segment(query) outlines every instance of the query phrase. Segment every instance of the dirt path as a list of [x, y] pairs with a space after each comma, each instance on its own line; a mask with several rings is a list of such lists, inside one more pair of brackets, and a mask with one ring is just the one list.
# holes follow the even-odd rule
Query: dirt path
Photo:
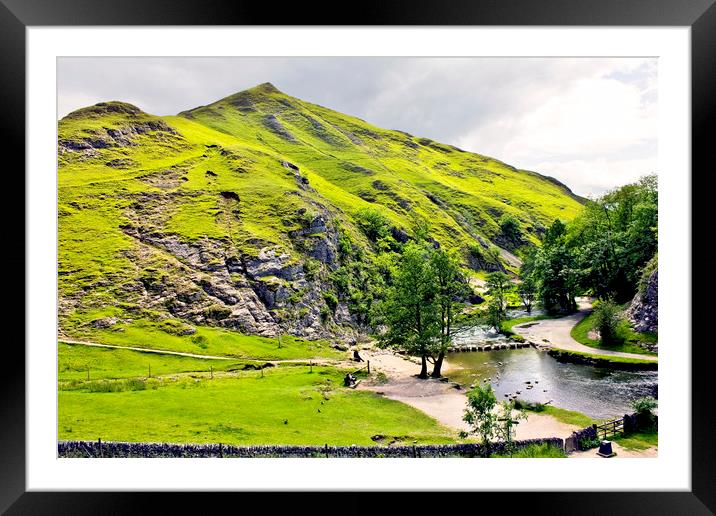
[[184, 352], [147, 348], [115, 345], [103, 344], [95, 342], [74, 340], [62, 338], [57, 342], [72, 345], [80, 345], [84, 346], [126, 350], [158, 354], [179, 356], [202, 359], [219, 360], [246, 360], [260, 362], [283, 363], [303, 363], [310, 362], [316, 365], [330, 365], [343, 363], [344, 362], [318, 358], [294, 359], [278, 359], [276, 360], [217, 356], [196, 354]]
[[570, 333], [573, 327], [591, 312], [591, 303], [585, 298], [577, 298], [579, 311], [571, 315], [559, 318], [534, 321], [514, 326], [513, 331], [527, 339], [540, 345], [545, 345], [560, 349], [574, 351], [596, 355], [605, 355], [654, 361], [658, 360], [657, 356], [621, 352], [595, 348], [584, 345], [573, 339]]

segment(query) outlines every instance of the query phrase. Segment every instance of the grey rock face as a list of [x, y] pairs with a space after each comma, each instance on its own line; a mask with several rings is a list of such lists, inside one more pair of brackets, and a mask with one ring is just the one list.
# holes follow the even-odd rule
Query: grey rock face
[[649, 278], [646, 289], [643, 293], [637, 293], [626, 312], [627, 317], [633, 325], [635, 330], [639, 332], [658, 332], [658, 269], [653, 272]]

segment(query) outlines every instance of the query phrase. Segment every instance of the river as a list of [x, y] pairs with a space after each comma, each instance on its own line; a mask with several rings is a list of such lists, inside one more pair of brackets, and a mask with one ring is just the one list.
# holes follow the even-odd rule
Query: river
[[[575, 364], [559, 363], [545, 352], [530, 348], [516, 350], [451, 353], [446, 360], [447, 364], [446, 375], [467, 389], [472, 384], [488, 381], [493, 387], [499, 400], [506, 400], [505, 394], [515, 394], [520, 391], [518, 398], [528, 401], [545, 403], [552, 399], [551, 404], [563, 408], [578, 411], [597, 419], [616, 417], [633, 412], [630, 405], [632, 400], [645, 396], [656, 396], [657, 371], [622, 371]], [[505, 338], [484, 329], [476, 328], [469, 333], [455, 340], [463, 343], [494, 343], [503, 342]]]

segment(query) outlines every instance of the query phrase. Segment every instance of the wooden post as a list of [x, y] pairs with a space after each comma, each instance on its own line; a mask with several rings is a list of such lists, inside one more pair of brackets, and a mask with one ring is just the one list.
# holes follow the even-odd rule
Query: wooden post
[[101, 438], [98, 438], [98, 441], [99, 453], [101, 459], [103, 456], [102, 449], [102, 445]]
[[91, 380], [90, 379], [90, 369], [88, 364], [87, 369], [87, 381]]
[[219, 443], [219, 457], [223, 458], [223, 447], [222, 443]]
[[327, 459], [329, 455], [328, 449], [328, 446], [329, 445], [325, 444], [324, 449], [326, 457]]
[[149, 363], [148, 368], [148, 378], [151, 378], [151, 363]]
[[312, 372], [312, 361], [313, 360], [309, 361], [310, 371], [311, 374]]
[[368, 360], [367, 363], [367, 373], [370, 374], [370, 360]]
[[261, 378], [265, 377], [264, 376], [263, 367], [260, 368], [261, 372]]

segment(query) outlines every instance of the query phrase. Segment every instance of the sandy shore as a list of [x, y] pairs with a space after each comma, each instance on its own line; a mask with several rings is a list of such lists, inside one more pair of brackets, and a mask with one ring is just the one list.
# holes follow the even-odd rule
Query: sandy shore
[[[376, 382], [372, 383], [362, 382], [357, 389], [369, 390], [380, 393], [389, 398], [408, 404], [427, 414], [446, 426], [458, 431], [468, 429], [467, 425], [462, 419], [467, 403], [466, 390], [455, 388], [455, 382], [445, 382], [433, 379], [423, 380], [416, 378], [421, 368], [418, 360], [405, 358], [388, 351], [372, 350], [365, 350], [360, 353], [371, 362], [371, 371], [384, 373], [388, 380], [383, 383]], [[580, 427], [565, 424], [548, 415], [529, 413], [528, 418], [520, 421], [516, 429], [516, 439], [527, 439], [543, 437], [567, 437]], [[449, 376], [449, 368], [444, 371]]]
[[[385, 374], [385, 381], [362, 382], [356, 389], [374, 391], [388, 398], [410, 405], [432, 417], [445, 426], [457, 431], [467, 430], [468, 426], [462, 419], [467, 403], [466, 390], [457, 389], [454, 382], [432, 379], [422, 380], [416, 377], [420, 370], [419, 360], [398, 355], [390, 351], [374, 349], [363, 349], [360, 354], [366, 359], [370, 360], [372, 372]], [[549, 415], [528, 412], [527, 420], [521, 420], [516, 428], [516, 439], [529, 439], [545, 437], [568, 437], [581, 427], [564, 423]], [[642, 457], [657, 457], [657, 448], [635, 451], [624, 449], [616, 443], [612, 443], [617, 458]], [[583, 452], [574, 452], [568, 457], [581, 458], [598, 458], [595, 449]], [[450, 368], [446, 365], [444, 372], [449, 378]]]

